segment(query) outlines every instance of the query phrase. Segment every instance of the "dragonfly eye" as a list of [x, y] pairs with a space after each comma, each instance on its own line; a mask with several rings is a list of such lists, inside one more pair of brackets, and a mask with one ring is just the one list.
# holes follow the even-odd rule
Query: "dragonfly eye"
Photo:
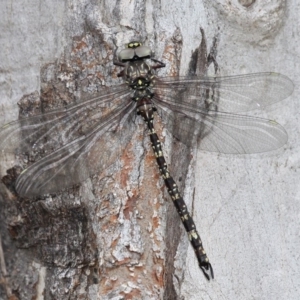
[[122, 50], [118, 55], [119, 60], [123, 62], [131, 60], [133, 60], [135, 55], [135, 51], [131, 48], [127, 48], [127, 49]]
[[124, 62], [128, 61], [144, 59], [149, 58], [152, 56], [152, 52], [150, 48], [146, 46], [142, 46], [142, 43], [134, 41], [127, 44], [127, 48], [121, 51], [118, 56], [120, 61]]
[[150, 48], [146, 46], [141, 46], [137, 48], [136, 47], [135, 52], [136, 56], [140, 58], [150, 58], [152, 56], [152, 52]]

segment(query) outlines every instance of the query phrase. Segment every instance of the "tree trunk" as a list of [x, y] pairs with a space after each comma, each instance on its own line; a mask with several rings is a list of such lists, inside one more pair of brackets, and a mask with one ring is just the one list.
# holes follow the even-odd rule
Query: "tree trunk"
[[[133, 124], [136, 128], [132, 137], [123, 134], [119, 140], [111, 133], [109, 142], [99, 145], [99, 156], [111, 149], [111, 155], [106, 169], [60, 195], [48, 195], [34, 199], [21, 199], [1, 185], [1, 232], [3, 252], [0, 251], [1, 274], [0, 299], [240, 299], [298, 299], [299, 279], [297, 252], [299, 201], [299, 168], [298, 149], [299, 115], [294, 113], [298, 107], [292, 97], [265, 110], [263, 117], [275, 119], [287, 129], [290, 139], [283, 151], [265, 155], [241, 157], [198, 153], [197, 159], [198, 167], [194, 181], [196, 153], [173, 141], [160, 122], [156, 125], [172, 174], [177, 182], [192, 213], [215, 272], [215, 282], [207, 282], [199, 268], [182, 225], [159, 175], [144, 123], [137, 117]], [[103, 90], [104, 86], [118, 85], [122, 82], [115, 76], [122, 70], [112, 64], [115, 49], [121, 50], [124, 44], [134, 39], [140, 39], [154, 50], [156, 58], [165, 62], [167, 67], [157, 72], [158, 76], [184, 75], [191, 71], [206, 72], [205, 41], [200, 45], [203, 36], [198, 28], [204, 28], [209, 50], [217, 36], [217, 59], [221, 75], [274, 71], [290, 76], [297, 86], [300, 60], [298, 50], [299, 24], [296, 0], [286, 1], [193, 1], [157, 2], [135, 1], [78, 1], [41, 3], [34, 0], [28, 0], [26, 4], [9, 3], [1, 5], [1, 95], [1, 125], [18, 118], [18, 101], [20, 118], [76, 102], [81, 97]], [[21, 159], [13, 156], [1, 155], [1, 177]], [[6, 185], [14, 182], [18, 169], [12, 169], [5, 178]], [[216, 70], [211, 66], [207, 72], [213, 76]]]

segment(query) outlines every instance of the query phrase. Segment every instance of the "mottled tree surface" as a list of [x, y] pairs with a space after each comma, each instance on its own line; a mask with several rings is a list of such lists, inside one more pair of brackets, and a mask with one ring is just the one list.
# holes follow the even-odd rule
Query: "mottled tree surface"
[[[299, 225], [299, 118], [297, 97], [299, 78], [299, 14], [296, 1], [230, 1], [167, 2], [149, 3], [145, 1], [118, 2], [88, 1], [38, 3], [34, 0], [29, 0], [26, 4], [14, 3], [1, 4], [1, 52], [0, 125], [16, 119], [30, 116], [68, 105], [121, 82], [116, 74], [121, 70], [112, 63], [115, 50], [134, 38], [141, 39], [155, 51], [155, 56], [166, 63], [166, 68], [158, 72], [158, 76], [172, 76], [177, 74], [206, 73], [213, 75], [217, 70], [222, 75], [269, 71], [280, 72], [291, 77], [297, 87], [292, 97], [262, 113], [263, 117], [275, 119], [285, 126], [290, 137], [289, 142], [282, 151], [262, 156], [238, 157], [191, 152], [186, 147], [172, 139], [159, 120], [156, 125], [172, 173], [192, 213], [215, 272], [216, 281], [208, 283], [199, 269], [180, 221], [160, 178], [144, 124], [137, 117], [131, 125], [136, 127], [134, 134], [107, 135], [107, 141], [100, 141], [98, 156], [108, 154], [106, 167], [83, 182], [60, 194], [46, 195], [30, 199], [18, 197], [14, 190], [14, 182], [22, 167], [26, 167], [44, 155], [47, 149], [28, 154], [1, 156], [1, 176], [6, 186], [1, 185], [0, 210], [1, 247], [0, 252], [0, 299], [270, 299], [299, 299], [299, 262], [297, 253]], [[194, 166], [196, 159], [200, 170], [195, 173]], [[204, 32], [208, 41], [202, 38]]]

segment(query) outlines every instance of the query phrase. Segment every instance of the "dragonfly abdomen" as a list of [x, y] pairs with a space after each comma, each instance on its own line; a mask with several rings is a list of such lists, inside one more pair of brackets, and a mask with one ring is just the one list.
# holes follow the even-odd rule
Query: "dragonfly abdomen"
[[153, 114], [156, 108], [152, 104], [150, 99], [141, 99], [138, 105], [137, 110], [138, 114], [142, 116], [148, 128], [149, 132], [149, 136], [159, 169], [160, 173], [163, 178], [169, 194], [171, 197], [178, 213], [187, 233], [192, 246], [193, 246], [199, 265], [205, 276], [209, 280], [214, 277], [212, 268], [202, 244], [200, 237], [196, 229], [196, 226], [179, 191], [176, 183], [172, 176], [171, 176], [165, 159], [163, 153], [160, 140], [154, 128], [153, 122], [154, 118]]

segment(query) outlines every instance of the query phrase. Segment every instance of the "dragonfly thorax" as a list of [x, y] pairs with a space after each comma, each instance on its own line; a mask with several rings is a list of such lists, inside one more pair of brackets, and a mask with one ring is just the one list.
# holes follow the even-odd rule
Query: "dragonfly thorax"
[[127, 84], [134, 90], [132, 98], [135, 102], [143, 98], [152, 98], [153, 94], [152, 89], [154, 81], [154, 76], [153, 71], [149, 65], [144, 61], [130, 61], [129, 63], [128, 61], [124, 70], [124, 77]]
[[149, 84], [152, 80], [154, 75], [152, 70], [150, 66], [144, 61], [129, 61], [131, 62], [127, 62], [127, 63], [124, 70], [124, 76], [125, 80], [131, 88], [136, 82], [137, 84], [137, 80], [141, 78], [144, 79], [144, 82], [149, 82]]
[[151, 99], [154, 95], [154, 94], [151, 88], [152, 87], [152, 83], [145, 80], [146, 79], [140, 78], [138, 78], [136, 83], [132, 86], [132, 88], [134, 91], [132, 96], [132, 100], [137, 101], [141, 100], [142, 99]]

